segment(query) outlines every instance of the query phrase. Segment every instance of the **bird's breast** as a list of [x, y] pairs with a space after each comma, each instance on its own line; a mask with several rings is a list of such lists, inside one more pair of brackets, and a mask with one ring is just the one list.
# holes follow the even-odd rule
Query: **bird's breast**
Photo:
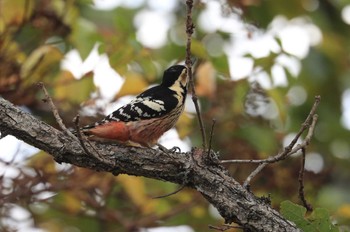
[[162, 117], [130, 122], [127, 123], [128, 129], [130, 133], [130, 141], [138, 143], [144, 146], [154, 146], [160, 137], [167, 131], [173, 127], [176, 123], [183, 110], [183, 105], [177, 107], [166, 115]]

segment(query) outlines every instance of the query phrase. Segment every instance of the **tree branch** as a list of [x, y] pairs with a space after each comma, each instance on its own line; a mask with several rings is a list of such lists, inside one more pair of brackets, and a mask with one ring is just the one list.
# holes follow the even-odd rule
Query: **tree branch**
[[192, 100], [194, 104], [196, 111], [199, 124], [202, 137], [202, 143], [203, 149], [207, 149], [207, 143], [206, 138], [205, 129], [204, 125], [199, 106], [198, 99], [195, 89], [195, 87], [192, 70], [191, 49], [192, 34], [193, 34], [195, 26], [194, 26], [192, 18], [193, 0], [186, 0], [187, 9], [186, 26], [187, 41], [186, 46], [186, 56], [185, 65], [186, 63], [189, 79], [189, 87], [191, 88]]
[[37, 119], [33, 116], [17, 108], [4, 99], [0, 97], [0, 132], [12, 135], [25, 142], [51, 154], [58, 163], [64, 162], [98, 171], [110, 172], [115, 175], [124, 174], [147, 177], [179, 184], [183, 184], [183, 180], [187, 178], [186, 186], [197, 190], [212, 204], [217, 208], [226, 223], [236, 222], [247, 231], [301, 231], [295, 225], [282, 217], [279, 213], [247, 191], [228, 174], [227, 170], [220, 166], [218, 161], [208, 163], [207, 159], [203, 159], [205, 151], [201, 149], [195, 149], [187, 153], [172, 153], [166, 154], [161, 151], [147, 148], [130, 147], [92, 142], [99, 153], [104, 156], [104, 160], [100, 160], [84, 152], [79, 143], [66, 134]]

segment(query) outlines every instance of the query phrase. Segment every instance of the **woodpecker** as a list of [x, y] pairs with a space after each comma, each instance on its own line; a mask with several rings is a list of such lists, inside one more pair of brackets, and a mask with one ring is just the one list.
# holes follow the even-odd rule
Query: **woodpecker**
[[158, 139], [167, 131], [173, 127], [183, 111], [187, 92], [188, 79], [187, 68], [182, 65], [174, 65], [164, 71], [163, 78], [161, 84], [148, 89], [140, 94], [133, 100], [110, 114], [100, 121], [82, 128], [81, 131], [86, 135], [133, 145], [140, 145], [146, 147], [152, 147], [157, 144]]

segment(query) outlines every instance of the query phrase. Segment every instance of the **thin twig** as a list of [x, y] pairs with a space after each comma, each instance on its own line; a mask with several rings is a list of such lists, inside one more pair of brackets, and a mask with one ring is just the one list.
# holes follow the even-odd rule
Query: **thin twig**
[[153, 199], [158, 199], [167, 197], [175, 194], [179, 192], [185, 188], [187, 183], [186, 184], [182, 184], [178, 189], [172, 192], [167, 194], [154, 197], [151, 198]]
[[[320, 101], [320, 96], [316, 96], [315, 98], [315, 102], [310, 112], [299, 131], [290, 144], [286, 147], [285, 148], [283, 152], [277, 155], [264, 160], [260, 160], [260, 162], [256, 162], [256, 161], [249, 163], [259, 163], [258, 167], [248, 176], [244, 182], [243, 187], [248, 188], [249, 188], [250, 182], [268, 163], [273, 163], [284, 159], [294, 153], [303, 148], [306, 148], [309, 144], [314, 131], [318, 116], [319, 115], [315, 114], [317, 107]], [[302, 134], [306, 129], [309, 129], [308, 133], [303, 143], [299, 144], [293, 149], [294, 146]], [[311, 124], [310, 126], [310, 122], [311, 120]]]
[[320, 102], [321, 98], [320, 96], [315, 96], [315, 101], [310, 111], [310, 112], [299, 131], [295, 137], [287, 147], [285, 148], [283, 154], [282, 152], [282, 156], [285, 155], [287, 155], [292, 149], [297, 142], [300, 137], [306, 129], [310, 127], [310, 123], [313, 119], [317, 108]]
[[203, 148], [206, 149], [207, 145], [205, 130], [202, 118], [200, 111], [198, 102], [198, 98], [195, 91], [194, 82], [192, 72], [191, 48], [191, 39], [195, 26], [194, 26], [192, 18], [193, 0], [186, 0], [187, 9], [186, 28], [187, 39], [186, 52], [186, 61], [185, 61], [187, 68], [192, 95], [192, 100], [194, 103], [199, 123], [202, 136]]
[[[266, 163], [272, 163], [277, 162], [284, 159], [289, 156], [295, 153], [303, 147], [309, 145], [311, 138], [313, 134], [314, 130], [318, 117], [318, 116], [315, 112], [321, 99], [319, 95], [315, 97], [315, 102], [308, 116], [302, 125], [302, 126], [294, 138], [288, 146], [286, 146], [282, 152], [274, 156], [270, 157], [266, 159], [256, 160], [223, 160], [219, 163], [255, 163], [259, 164]], [[300, 137], [304, 131], [309, 128], [309, 131], [303, 143], [300, 144], [293, 148]], [[310, 122], [311, 120], [311, 124], [310, 126]]]
[[[76, 129], [77, 136], [81, 146], [85, 153], [94, 157], [100, 161], [102, 162], [106, 162], [106, 158], [105, 160], [103, 157], [94, 146], [90, 142], [81, 131], [80, 129], [79, 122], [79, 115], [77, 115], [74, 119], [73, 121], [75, 125]], [[84, 141], [86, 141], [90, 147], [94, 150], [94, 152], [90, 152], [90, 151], [86, 146]], [[111, 164], [110, 162], [107, 163]]]
[[[270, 163], [274, 163], [284, 159], [295, 153], [301, 149], [306, 148], [309, 144], [314, 131], [318, 116], [316, 113], [313, 117], [313, 119], [312, 123], [309, 128], [309, 131], [303, 143], [299, 144], [293, 149], [288, 153], [286, 154], [283, 153], [271, 158], [269, 158], [265, 160], [258, 160], [263, 162], [256, 162], [261, 164], [248, 176], [243, 185], [243, 187], [248, 188], [249, 188], [249, 184], [252, 179], [268, 164]], [[255, 163], [255, 159], [254, 162], [251, 163]]]
[[71, 137], [76, 139], [76, 135], [75, 137], [72, 132], [68, 129], [66, 127], [63, 122], [63, 121], [60, 116], [56, 107], [53, 102], [53, 101], [43, 83], [41, 82], [40, 81], [37, 85], [43, 90], [45, 97], [44, 101], [47, 101], [49, 104], [52, 112], [56, 120], [56, 121], [61, 129], [63, 131], [68, 135]]
[[315, 129], [316, 124], [318, 119], [318, 115], [316, 113], [313, 117], [312, 122], [309, 128], [308, 133], [307, 135], [302, 143], [298, 144], [288, 153], [284, 155], [283, 154], [285, 153], [280, 153], [275, 156], [270, 157], [266, 159], [256, 160], [224, 160], [220, 162], [222, 163], [243, 163], [241, 164], [248, 163], [255, 163], [259, 164], [266, 163], [274, 163], [283, 160], [293, 154], [294, 154], [303, 148], [309, 145]]
[[[168, 194], [163, 195], [154, 197], [152, 197], [153, 199], [164, 198], [175, 194], [179, 192], [185, 188], [189, 182], [188, 180], [188, 176], [193, 166], [193, 162], [194, 162], [193, 156], [191, 156], [191, 161], [188, 166], [186, 171], [184, 172], [184, 176], [183, 181], [180, 187], [181, 188], [179, 188], [173, 192], [172, 192]], [[165, 153], [167, 153], [166, 151]]]
[[210, 153], [212, 145], [212, 141], [214, 128], [216, 123], [216, 119], [214, 117], [212, 120], [212, 125], [210, 133], [209, 144], [208, 153], [208, 157], [210, 154]]
[[81, 146], [85, 152], [85, 153], [90, 154], [91, 154], [91, 153], [87, 147], [86, 147], [84, 142], [83, 139], [83, 135], [80, 129], [79, 123], [80, 117], [78, 114], [73, 120], [74, 124], [75, 124], [77, 137], [81, 145]]
[[[96, 158], [100, 161], [102, 162], [106, 162], [106, 161], [99, 153], [95, 147], [91, 144], [89, 140], [87, 140], [81, 132], [80, 130], [79, 123], [79, 116], [78, 114], [74, 120], [76, 126], [77, 136], [76, 136], [68, 129], [67, 129], [62, 120], [55, 105], [54, 105], [53, 101], [43, 83], [39, 81], [38, 86], [43, 90], [45, 97], [44, 101], [48, 102], [55, 118], [61, 129], [62, 130], [68, 135], [75, 140], [80, 142], [80, 144], [82, 148], [87, 154], [91, 155]], [[90, 152], [88, 148], [85, 145], [84, 141], [86, 141], [95, 152], [95, 153]]]
[[251, 174], [250, 172], [250, 174], [246, 179], [243, 184], [243, 187], [247, 189], [251, 188], [250, 187], [250, 183], [253, 178], [264, 168], [265, 168], [265, 166], [269, 163], [263, 163], [259, 165], [258, 166]]
[[302, 162], [301, 167], [299, 173], [298, 181], [299, 183], [299, 197], [307, 211], [311, 212], [313, 209], [310, 203], [308, 203], [305, 197], [304, 188], [304, 181], [305, 163], [305, 148], [302, 148]]
[[238, 226], [226, 225], [218, 226], [208, 225], [209, 229], [213, 229], [219, 231], [223, 231], [221, 232], [234, 228], [242, 229], [244, 227]]

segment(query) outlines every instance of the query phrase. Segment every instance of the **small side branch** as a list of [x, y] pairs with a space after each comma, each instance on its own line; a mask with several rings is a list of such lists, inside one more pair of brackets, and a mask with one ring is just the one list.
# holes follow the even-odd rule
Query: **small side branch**
[[243, 229], [243, 227], [241, 226], [236, 226], [228, 225], [216, 226], [210, 225], [208, 226], [209, 228], [210, 229], [223, 232], [231, 229]]
[[45, 102], [49, 102], [48, 103], [54, 116], [56, 120], [56, 121], [61, 129], [63, 131], [68, 135], [74, 139], [77, 140], [76, 136], [74, 136], [72, 132], [64, 125], [63, 121], [60, 116], [56, 107], [53, 102], [53, 101], [43, 83], [41, 82], [40, 81], [37, 85], [41, 88], [44, 93], [45, 97], [46, 98], [42, 100]]
[[267, 164], [268, 163], [263, 163], [261, 164], [248, 176], [243, 184], [243, 187], [247, 189], [250, 189], [250, 183], [253, 178], [262, 170], [264, 169]]
[[[79, 142], [82, 148], [85, 152], [87, 154], [94, 157], [98, 160], [102, 162], [106, 162], [109, 164], [113, 164], [109, 161], [108, 161], [105, 159], [103, 157], [94, 146], [94, 145], [90, 143], [90, 142], [81, 131], [80, 129], [79, 122], [79, 115], [77, 115], [73, 120], [75, 124], [77, 135]], [[85, 140], [86, 141], [88, 145], [92, 148], [94, 152], [90, 152], [90, 151], [85, 144]]]
[[311, 212], [313, 209], [311, 204], [307, 202], [306, 197], [305, 199], [304, 186], [304, 180], [305, 162], [305, 148], [302, 148], [302, 160], [301, 167], [299, 173], [298, 182], [299, 180], [299, 197], [307, 211]]
[[[44, 101], [49, 103], [51, 109], [54, 116], [62, 131], [63, 131], [69, 136], [73, 139], [79, 142], [82, 148], [85, 152], [85, 153], [94, 157], [100, 161], [102, 162], [106, 162], [106, 161], [99, 153], [95, 147], [91, 144], [89, 140], [87, 140], [81, 132], [80, 130], [79, 123], [79, 116], [78, 114], [74, 121], [76, 126], [77, 136], [77, 137], [64, 125], [63, 121], [60, 116], [56, 107], [53, 102], [53, 101], [43, 83], [41, 82], [37, 85], [43, 90], [45, 97]], [[90, 152], [89, 150], [86, 146], [84, 142], [86, 140], [89, 145], [94, 151], [95, 152]], [[112, 164], [109, 161], [108, 164]]]
[[[312, 108], [311, 108], [310, 112], [296, 135], [293, 139], [288, 146], [286, 146], [282, 152], [274, 156], [270, 157], [266, 159], [258, 160], [224, 160], [220, 163], [254, 163], [259, 164], [257, 168], [247, 177], [243, 185], [245, 188], [249, 188], [249, 184], [252, 179], [269, 163], [274, 163], [283, 160], [302, 149], [305, 149], [309, 145], [315, 129], [316, 123], [318, 119], [318, 115], [315, 113], [318, 106], [320, 102], [321, 98], [320, 96], [316, 96], [315, 101]], [[303, 142], [297, 145], [296, 144], [301, 136], [308, 128], [308, 133]]]
[[209, 144], [208, 153], [208, 157], [210, 154], [210, 153], [212, 146], [212, 141], [214, 130], [215, 125], [216, 121], [217, 120], [213, 118], [212, 121], [212, 125], [210, 133]]
[[157, 199], [164, 198], [174, 195], [179, 192], [185, 188], [187, 183], [186, 184], [182, 184], [178, 189], [170, 193], [163, 195], [152, 197], [152, 199]]
[[[300, 150], [303, 146], [304, 147], [308, 146], [310, 142], [318, 119], [318, 115], [315, 112], [320, 101], [320, 96], [316, 96], [315, 99], [316, 99], [314, 104], [308, 116], [302, 125], [302, 126], [299, 131], [289, 145], [280, 153], [274, 156], [270, 157], [266, 159], [256, 160], [222, 160], [221, 163], [250, 163], [250, 164], [254, 163], [258, 164], [267, 163], [274, 163], [284, 159]], [[295, 146], [296, 143], [302, 134], [306, 129], [309, 129], [307, 135], [302, 143]], [[310, 123], [311, 120], [311, 125]]]

